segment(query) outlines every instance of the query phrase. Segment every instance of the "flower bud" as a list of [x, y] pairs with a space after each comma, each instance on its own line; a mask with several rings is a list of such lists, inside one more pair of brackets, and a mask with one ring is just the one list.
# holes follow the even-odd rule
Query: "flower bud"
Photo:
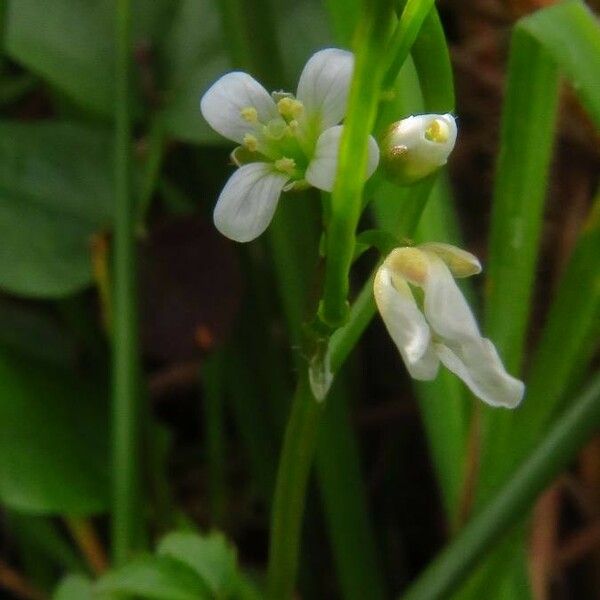
[[381, 141], [381, 163], [388, 178], [401, 185], [409, 185], [418, 181], [433, 173], [447, 162], [448, 157], [455, 145], [457, 130], [454, 117], [449, 114], [442, 115], [432, 114], [412, 116], [391, 124], [383, 135]]

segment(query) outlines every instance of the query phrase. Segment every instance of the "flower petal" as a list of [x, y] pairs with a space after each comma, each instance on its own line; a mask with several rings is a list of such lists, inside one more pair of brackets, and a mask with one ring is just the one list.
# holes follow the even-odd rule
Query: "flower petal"
[[315, 114], [321, 115], [321, 129], [325, 129], [340, 122], [345, 115], [347, 100], [354, 63], [354, 58], [351, 52], [333, 48], [329, 48], [315, 53], [306, 64], [301, 75], [297, 90], [297, 98], [304, 104], [306, 117]]
[[[338, 156], [343, 127], [338, 125], [327, 129], [320, 135], [315, 148], [313, 159], [309, 164], [305, 174], [305, 178], [311, 185], [325, 191], [332, 192], [337, 170]], [[369, 135], [368, 144], [368, 162], [366, 178], [371, 176], [377, 167], [379, 160], [379, 148], [374, 138]]]
[[240, 242], [248, 242], [262, 234], [271, 221], [277, 205], [278, 200], [283, 188], [289, 179], [287, 175], [274, 171], [270, 163], [257, 162], [245, 165], [236, 170], [227, 182], [219, 197], [215, 208], [213, 217], [215, 225], [222, 234], [231, 239]]
[[430, 242], [419, 245], [422, 250], [433, 253], [443, 260], [448, 267], [455, 278], [460, 278], [467, 277], [480, 273], [482, 269], [481, 264], [477, 257], [470, 253], [455, 246], [445, 243]]
[[230, 72], [221, 77], [206, 91], [201, 100], [200, 106], [202, 114], [213, 129], [225, 137], [241, 144], [245, 134], [255, 131], [256, 124], [244, 118], [241, 113], [242, 109], [255, 108], [258, 122], [267, 123], [272, 119], [278, 119], [279, 115], [275, 103], [264, 87], [249, 75], [243, 72]]
[[425, 315], [434, 332], [451, 346], [469, 339], [480, 339], [479, 329], [471, 310], [446, 264], [438, 257], [429, 253], [424, 253], [429, 257], [427, 274], [423, 285], [425, 294], [424, 305]]
[[421, 380], [429, 380], [435, 378], [438, 370], [439, 361], [436, 355], [432, 350], [430, 329], [416, 303], [407, 283], [398, 279], [392, 282], [392, 272], [384, 265], [378, 269], [374, 282], [374, 296], [379, 311], [389, 333], [397, 347], [410, 374], [413, 378]]
[[488, 339], [482, 338], [475, 342], [467, 342], [457, 349], [451, 349], [442, 344], [435, 344], [435, 350], [440, 359], [445, 366], [459, 377], [476, 396], [489, 405], [497, 407], [515, 408], [520, 402], [524, 394], [525, 387], [523, 383], [506, 372], [499, 356], [493, 344]]

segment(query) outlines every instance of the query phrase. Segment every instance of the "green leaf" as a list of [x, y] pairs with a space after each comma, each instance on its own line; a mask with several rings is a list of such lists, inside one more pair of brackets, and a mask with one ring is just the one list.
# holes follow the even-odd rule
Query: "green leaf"
[[485, 333], [493, 340], [506, 364], [507, 370], [515, 375], [519, 373], [534, 281], [544, 204], [547, 188], [558, 96], [558, 72], [547, 52], [518, 27], [513, 34], [508, 70], [508, 78], [502, 122], [501, 144], [494, 196], [487, 285], [486, 320]]
[[77, 0], [54, 0], [51, 4], [41, 0], [22, 0], [9, 3], [6, 18], [6, 50], [12, 58], [41, 76], [86, 108], [105, 115], [110, 114], [114, 95], [113, 73], [114, 69], [112, 38], [112, 23], [109, 2], [81, 2]]
[[194, 571], [208, 587], [214, 595], [221, 597], [230, 594], [235, 585], [236, 573], [236, 552], [221, 533], [214, 532], [205, 536], [201, 536], [192, 532], [173, 532], [163, 538], [158, 547], [157, 551], [159, 555], [166, 556], [179, 561]]
[[23, 512], [68, 514], [77, 515], [95, 513], [104, 510], [107, 504], [107, 478], [106, 417], [103, 404], [97, 390], [88, 385], [77, 382], [72, 373], [47, 368], [30, 361], [26, 362], [0, 354], [0, 437], [0, 499], [7, 505]]
[[0, 287], [12, 293], [40, 297], [59, 297], [75, 292], [91, 282], [90, 239], [94, 232], [110, 224], [112, 212], [112, 144], [108, 133], [64, 122], [43, 122], [28, 124], [12, 122], [0, 122], [0, 274]]
[[93, 594], [91, 581], [86, 577], [82, 575], [69, 575], [64, 578], [55, 591], [52, 597], [53, 600], [92, 600]]
[[208, 0], [181, 0], [162, 49], [162, 63], [167, 89], [166, 106], [161, 112], [160, 116], [166, 132], [182, 140], [198, 143], [230, 143], [212, 130], [202, 116], [199, 107], [201, 95], [217, 78], [228, 70], [230, 65], [226, 52], [220, 26], [219, 16], [215, 3]]
[[519, 21], [517, 28], [527, 33], [549, 54], [574, 89], [578, 97], [595, 122], [597, 127], [600, 127], [600, 95], [598, 91], [600, 83], [600, 73], [598, 66], [600, 59], [600, 26], [597, 17], [585, 3], [580, 0], [568, 0], [539, 11]]
[[[600, 423], [600, 374], [597, 374], [582, 393], [570, 403], [569, 407], [561, 416], [530, 455], [521, 463], [505, 484], [483, 509], [473, 516], [466, 526], [426, 569], [403, 596], [403, 600], [433, 600], [450, 597], [451, 593], [483, 558], [489, 550], [497, 547], [498, 540], [523, 518], [523, 514], [529, 509], [539, 493], [555, 478], [593, 434]], [[501, 577], [496, 570], [493, 581], [495, 586]], [[486, 597], [496, 590], [488, 586], [485, 592]]]
[[52, 600], [117, 600], [117, 596], [107, 593], [99, 594], [95, 592], [93, 584], [87, 577], [77, 574], [72, 574], [65, 577], [53, 593]]
[[[600, 27], [581, 2], [567, 1], [524, 18], [516, 26], [511, 46], [498, 175], [495, 197], [489, 270], [487, 316], [488, 333], [505, 358], [510, 371], [519, 371], [530, 309], [544, 198], [548, 180], [548, 169], [558, 89], [557, 65], [566, 69], [566, 77], [576, 83], [576, 90], [587, 99], [600, 88], [600, 72], [581, 65], [600, 62]], [[591, 325], [598, 301], [595, 280], [597, 269], [594, 264], [598, 245], [597, 220], [584, 235], [570, 265], [545, 329], [522, 408], [513, 414], [486, 410], [484, 425], [485, 436], [481, 469], [482, 479], [478, 495], [480, 503], [486, 500], [507, 477], [516, 461], [520, 460], [542, 432], [571, 382], [574, 366], [583, 363], [581, 354], [587, 328]], [[591, 111], [595, 111], [594, 105], [586, 102]], [[570, 31], [568, 40], [561, 32]], [[558, 344], [562, 348], [559, 355], [555, 350]], [[587, 291], [581, 294], [582, 285]]]
[[153, 600], [210, 600], [214, 597], [205, 584], [192, 569], [175, 559], [165, 556], [144, 556], [108, 573], [100, 578], [94, 587], [94, 593], [117, 593], [130, 594]]
[[[98, 0], [94, 2], [83, 2], [79, 0], [54, 0], [50, 3], [43, 0], [21, 0], [8, 3], [5, 41], [6, 51], [14, 60], [38, 74], [81, 106], [101, 116], [108, 117], [112, 115], [114, 99], [114, 70], [115, 66], [114, 41], [113, 4], [112, 0]], [[171, 0], [137, 0], [134, 4], [135, 16], [134, 20], [134, 39], [147, 45], [168, 22]]]

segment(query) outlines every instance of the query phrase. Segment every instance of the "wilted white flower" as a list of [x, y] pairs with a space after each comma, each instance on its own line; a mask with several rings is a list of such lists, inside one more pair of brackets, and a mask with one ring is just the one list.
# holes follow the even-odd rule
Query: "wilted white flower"
[[414, 247], [397, 248], [390, 253], [377, 271], [374, 283], [374, 293], [377, 306], [389, 333], [396, 345], [411, 376], [419, 380], [430, 380], [436, 377], [440, 362], [462, 379], [472, 392], [487, 404], [512, 408], [518, 405], [524, 395], [524, 384], [507, 373], [492, 342], [482, 337], [470, 308], [453, 277], [465, 277], [481, 272], [481, 267], [477, 258], [469, 253], [448, 244], [429, 243]]
[[425, 114], [406, 118], [390, 125], [381, 139], [382, 164], [388, 177], [397, 182], [404, 185], [413, 183], [431, 174], [445, 164], [455, 145], [457, 134], [456, 122], [452, 115]]
[[[214, 213], [215, 226], [226, 236], [240, 242], [247, 242], [259, 236], [268, 226], [273, 216], [282, 191], [313, 186], [326, 191], [332, 191], [336, 172], [338, 151], [343, 127], [338, 125], [345, 115], [348, 94], [354, 61], [352, 52], [330, 48], [316, 53], [310, 58], [301, 75], [296, 95], [284, 92], [275, 92], [270, 95], [255, 79], [243, 72], [229, 72], [211, 86], [201, 99], [201, 112], [212, 128], [225, 137], [241, 144], [231, 155], [238, 167], [220, 194]], [[370, 176], [378, 165], [379, 151], [374, 139], [369, 137], [369, 162], [366, 177]]]

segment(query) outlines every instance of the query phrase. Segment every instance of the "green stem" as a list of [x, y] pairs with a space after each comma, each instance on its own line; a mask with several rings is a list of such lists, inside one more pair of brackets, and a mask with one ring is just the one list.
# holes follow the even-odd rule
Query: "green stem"
[[556, 477], [593, 433], [600, 422], [600, 375], [597, 375], [581, 396], [572, 403], [571, 407], [556, 423], [544, 439], [525, 461], [489, 504], [473, 518], [455, 539], [426, 570], [403, 596], [403, 600], [431, 600], [450, 597], [451, 593], [472, 570], [485, 554], [511, 526], [520, 521], [539, 493]]
[[130, 0], [116, 0], [116, 35], [117, 57], [115, 77], [116, 81], [115, 116], [115, 220], [114, 243], [114, 329], [113, 352], [113, 483], [112, 548], [114, 561], [118, 564], [123, 563], [135, 548], [139, 533], [140, 515], [139, 489], [140, 481], [140, 424], [138, 330], [136, 298], [135, 251], [135, 210], [131, 189], [130, 155], [131, 133], [130, 108], [130, 38], [131, 16]]
[[293, 401], [291, 414], [287, 425], [279, 464], [272, 516], [268, 572], [267, 577], [267, 599], [272, 600], [286, 600], [292, 596], [297, 573], [301, 528], [307, 484], [317, 439], [319, 419], [323, 408], [312, 396], [305, 368], [303, 369]]
[[323, 321], [331, 327], [338, 327], [346, 321], [348, 316], [347, 298], [348, 292], [348, 276], [354, 254], [355, 234], [361, 211], [364, 180], [368, 159], [367, 142], [374, 125], [379, 98], [380, 86], [383, 75], [382, 58], [385, 52], [391, 17], [390, 3], [385, 0], [366, 3], [367, 8], [361, 21], [357, 37], [355, 66], [348, 103], [348, 109], [340, 147], [336, 180], [331, 199], [331, 220], [327, 235], [327, 266], [320, 315]]

